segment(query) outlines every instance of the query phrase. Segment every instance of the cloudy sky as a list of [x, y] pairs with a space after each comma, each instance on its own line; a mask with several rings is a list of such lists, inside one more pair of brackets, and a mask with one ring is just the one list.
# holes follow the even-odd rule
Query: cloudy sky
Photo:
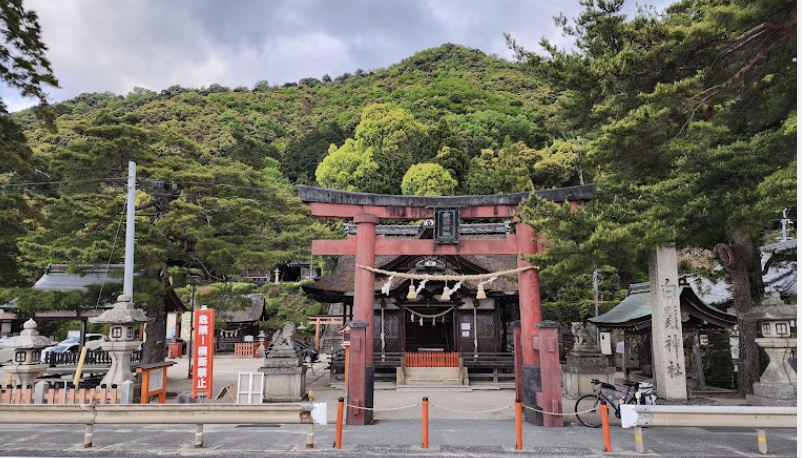
[[[273, 84], [295, 82], [306, 77], [320, 78], [325, 74], [335, 77], [361, 69], [367, 71], [391, 66], [419, 51], [450, 43], [459, 44], [507, 59], [514, 58], [502, 35], [507, 32], [528, 49], [537, 51], [539, 38], [544, 37], [567, 47], [572, 43], [561, 35], [552, 18], [562, 12], [572, 18], [579, 10], [578, 0], [234, 0], [25, 0], [25, 6], [39, 14], [44, 39], [60, 88], [49, 90], [50, 102], [59, 102], [85, 92], [111, 92], [124, 95], [137, 86], [159, 91], [175, 84], [187, 87], [203, 87], [215, 83], [233, 88], [241, 85], [252, 88], [257, 81], [265, 80]], [[0, 96], [12, 112], [29, 106], [34, 102], [20, 98], [16, 92], [0, 84]], [[667, 5], [667, 0], [640, 0], [639, 4]], [[629, 0], [628, 11], [634, 11], [635, 1]]]

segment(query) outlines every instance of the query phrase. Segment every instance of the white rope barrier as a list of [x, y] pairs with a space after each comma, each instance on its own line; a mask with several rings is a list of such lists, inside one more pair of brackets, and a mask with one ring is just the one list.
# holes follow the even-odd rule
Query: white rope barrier
[[417, 404], [413, 404], [405, 406], [385, 408], [374, 408], [376, 407], [371, 408], [363, 406], [359, 406], [355, 405], [347, 404], [346, 403], [347, 407], [356, 409], [374, 411], [374, 412], [391, 411], [403, 410], [406, 409], [419, 407], [419, 404], [415, 403]]
[[539, 268], [536, 266], [526, 266], [508, 270], [483, 274], [463, 275], [442, 275], [420, 274], [414, 274], [399, 272], [388, 271], [359, 264], [356, 266], [372, 272], [390, 277], [397, 277], [406, 279], [417, 280], [448, 281], [475, 281], [486, 280], [501, 276], [517, 274], [522, 271]]
[[[436, 404], [430, 402], [430, 406], [447, 411], [468, 414], [490, 413], [512, 408], [515, 406], [513, 405], [506, 405], [501, 407], [482, 410], [468, 410], [458, 409]], [[416, 408], [421, 405], [417, 403], [404, 406], [383, 408], [369, 407], [346, 404], [347, 407], [356, 409], [374, 411], [374, 412], [393, 411], [403, 410], [412, 408]], [[591, 409], [575, 412], [552, 412], [525, 405], [523, 407], [532, 411], [541, 413], [545, 415], [564, 416], [572, 416], [578, 414], [588, 413], [598, 409]]]
[[442, 410], [461, 413], [471, 414], [486, 413], [490, 413], [504, 410], [514, 407], [511, 405], [507, 405], [502, 407], [484, 410], [466, 410], [450, 408], [445, 406], [438, 405], [430, 402], [430, 406], [433, 407], [438, 408]]

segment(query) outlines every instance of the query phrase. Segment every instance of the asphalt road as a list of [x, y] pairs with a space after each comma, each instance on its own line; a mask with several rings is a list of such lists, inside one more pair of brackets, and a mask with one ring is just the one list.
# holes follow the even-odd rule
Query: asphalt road
[[[203, 447], [194, 447], [195, 425], [95, 425], [92, 448], [83, 448], [84, 427], [80, 425], [36, 425], [8, 424], [0, 425], [0, 456], [101, 456], [105, 457], [194, 456], [258, 457], [271, 456], [366, 456], [483, 457], [510, 456], [562, 456], [581, 457], [640, 456], [635, 451], [634, 430], [614, 426], [611, 430], [613, 453], [603, 453], [602, 430], [576, 425], [573, 416], [573, 400], [564, 399], [565, 427], [547, 428], [523, 423], [523, 450], [515, 450], [514, 392], [509, 385], [480, 385], [471, 391], [427, 390], [420, 391], [398, 390], [390, 383], [377, 383], [374, 399], [374, 423], [367, 426], [344, 425], [341, 450], [333, 448], [336, 431], [336, 403], [342, 392], [342, 382], [332, 382], [320, 363], [307, 373], [307, 388], [314, 391], [314, 402], [326, 402], [328, 424], [314, 426], [314, 448], [306, 449], [307, 429], [306, 425], [204, 425]], [[730, 457], [741, 456], [760, 456], [755, 429], [647, 428], [643, 435], [646, 456]], [[235, 386], [239, 374], [256, 372], [262, 364], [262, 359], [238, 359], [224, 355], [215, 361], [214, 392], [219, 394], [225, 386]], [[797, 429], [767, 429], [769, 456], [797, 456]], [[168, 402], [177, 402], [178, 394], [189, 391], [191, 384], [187, 376], [186, 358], [178, 358], [176, 364], [168, 369]], [[424, 395], [430, 399], [429, 449], [422, 449], [421, 399]], [[727, 397], [699, 401], [735, 405], [743, 403], [742, 399]], [[224, 393], [214, 402], [233, 403], [234, 397]]]
[[[429, 449], [421, 448], [421, 423], [413, 420], [388, 420], [365, 426], [345, 426], [342, 449], [334, 449], [335, 425], [314, 427], [314, 449], [306, 449], [306, 425], [257, 426], [253, 425], [220, 426], [208, 425], [204, 427], [204, 446], [194, 447], [194, 429], [193, 425], [95, 426], [93, 448], [86, 449], [82, 447], [83, 426], [50, 426], [4, 425], [0, 430], [0, 456], [97, 456], [120, 457], [169, 456], [224, 456], [231, 457], [281, 456], [425, 456], [435, 457], [558, 456], [589, 457], [637, 455], [632, 430], [612, 429], [613, 453], [603, 453], [602, 430], [576, 426], [547, 428], [525, 425], [523, 429], [523, 450], [515, 450], [514, 422], [506, 420], [447, 420], [431, 421], [429, 429]], [[645, 455], [658, 456], [718, 457], [759, 456], [755, 431], [745, 429], [656, 428], [644, 430]], [[770, 456], [797, 457], [796, 429], [769, 429], [767, 433]]]

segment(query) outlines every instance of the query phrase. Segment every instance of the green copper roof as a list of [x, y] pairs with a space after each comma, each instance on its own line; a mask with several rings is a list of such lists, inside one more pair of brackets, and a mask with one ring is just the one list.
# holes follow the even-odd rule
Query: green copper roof
[[[610, 311], [598, 317], [589, 319], [589, 322], [602, 328], [629, 328], [638, 331], [651, 328], [651, 315], [652, 311], [650, 289], [650, 283], [639, 283], [630, 285], [629, 294], [625, 299]], [[698, 298], [688, 283], [680, 282], [678, 294], [681, 309], [683, 316], [683, 326], [700, 327], [711, 326], [729, 328], [735, 324], [736, 318], [705, 303]]]
[[608, 312], [597, 317], [589, 320], [591, 323], [603, 326], [604, 324], [627, 325], [634, 325], [642, 321], [650, 321], [651, 317], [651, 304], [649, 283], [639, 283], [630, 285], [630, 290], [628, 296], [620, 303]]

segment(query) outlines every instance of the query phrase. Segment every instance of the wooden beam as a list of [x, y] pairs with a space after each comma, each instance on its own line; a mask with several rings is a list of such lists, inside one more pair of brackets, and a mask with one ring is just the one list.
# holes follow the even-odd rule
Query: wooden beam
[[[432, 239], [409, 239], [387, 238], [380, 235], [376, 237], [375, 250], [375, 255], [483, 255], [517, 255], [518, 251], [515, 235], [510, 234], [504, 239], [472, 239], [462, 240], [457, 244], [440, 244], [436, 245]], [[356, 237], [350, 236], [345, 240], [313, 240], [312, 245], [312, 255], [356, 255]]]
[[[434, 219], [434, 209], [422, 207], [384, 207], [369, 205], [341, 204], [317, 202], [311, 202], [310, 207], [312, 216], [327, 218], [352, 218], [361, 214], [370, 214], [382, 219], [412, 220]], [[518, 210], [517, 205], [488, 205], [460, 208], [460, 219], [464, 220], [481, 219], [511, 218], [517, 214]]]

